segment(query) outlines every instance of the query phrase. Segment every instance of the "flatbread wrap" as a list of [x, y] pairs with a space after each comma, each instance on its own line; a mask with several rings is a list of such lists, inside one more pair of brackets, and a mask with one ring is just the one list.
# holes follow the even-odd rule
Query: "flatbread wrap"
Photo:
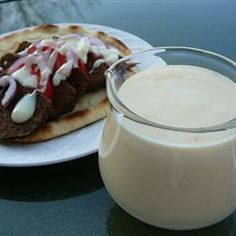
[[101, 119], [106, 116], [109, 104], [106, 96], [104, 71], [112, 64], [120, 58], [131, 53], [129, 49], [119, 40], [104, 33], [99, 31], [89, 31], [78, 25], [41, 25], [39, 26], [27, 29], [0, 38], [0, 140], [11, 142], [30, 143], [48, 140], [69, 133], [94, 122]]

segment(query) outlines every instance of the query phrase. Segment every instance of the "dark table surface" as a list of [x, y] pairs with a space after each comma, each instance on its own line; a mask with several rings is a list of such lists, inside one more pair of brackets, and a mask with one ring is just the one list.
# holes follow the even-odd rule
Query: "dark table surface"
[[[123, 235], [192, 236], [236, 236], [236, 214], [213, 226], [198, 230], [182, 232], [163, 230], [145, 224], [132, 217], [124, 211], [111, 199], [103, 185], [98, 167], [98, 157], [96, 153], [84, 158], [65, 163], [42, 167], [20, 168], [0, 168], [0, 235], [109, 235], [114, 236]], [[133, 1], [98, 1], [94, 0], [74, 1], [33, 1], [0, 1], [0, 34], [28, 26], [44, 23], [71, 23], [90, 23], [115, 27], [132, 33], [142, 38], [155, 46], [180, 45], [196, 47], [217, 52], [236, 60], [236, 1]]]

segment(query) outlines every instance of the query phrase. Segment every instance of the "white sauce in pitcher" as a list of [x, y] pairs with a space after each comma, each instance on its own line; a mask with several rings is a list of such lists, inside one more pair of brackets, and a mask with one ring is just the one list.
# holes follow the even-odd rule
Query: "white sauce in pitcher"
[[[114, 109], [107, 118], [99, 148], [99, 164], [103, 180], [108, 190], [119, 205], [138, 218], [150, 224], [166, 228], [177, 229], [191, 229], [206, 226], [216, 222], [231, 214], [235, 208], [236, 202], [236, 129], [210, 133], [187, 133], [156, 128], [135, 122], [121, 115]], [[236, 84], [226, 77], [213, 71], [195, 66], [175, 65], [162, 66], [164, 67], [152, 68], [135, 74], [123, 83], [118, 94], [121, 101], [130, 109], [143, 118], [162, 124], [187, 128], [192, 127], [204, 127], [223, 123], [235, 117], [236, 113]]]
[[122, 86], [119, 92], [119, 96], [122, 102], [134, 112], [146, 119], [158, 123], [173, 126], [188, 128], [204, 127], [221, 124], [236, 117], [236, 84], [232, 81], [218, 73], [204, 68], [193, 66], [173, 65], [169, 65], [161, 68], [151, 69], [136, 74], [126, 81]]

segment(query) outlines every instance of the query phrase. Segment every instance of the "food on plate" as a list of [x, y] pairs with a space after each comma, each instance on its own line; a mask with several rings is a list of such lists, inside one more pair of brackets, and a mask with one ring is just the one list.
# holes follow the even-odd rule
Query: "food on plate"
[[11, 34], [0, 38], [0, 139], [12, 142], [23, 142], [27, 143], [43, 141], [66, 134], [103, 118], [106, 114], [108, 106], [105, 89], [105, 80], [104, 73], [107, 68], [121, 57], [130, 54], [130, 50], [120, 41], [102, 32], [96, 31], [89, 31], [77, 25], [62, 26], [54, 25], [43, 25]]

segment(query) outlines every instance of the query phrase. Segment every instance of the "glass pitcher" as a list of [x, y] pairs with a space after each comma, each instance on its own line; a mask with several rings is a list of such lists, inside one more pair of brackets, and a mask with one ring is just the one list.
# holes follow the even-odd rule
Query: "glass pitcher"
[[119, 99], [118, 93], [123, 84], [135, 74], [152, 67], [160, 68], [170, 65], [191, 65], [206, 68], [219, 73], [236, 83], [236, 65], [234, 61], [220, 55], [203, 50], [183, 47], [165, 47], [156, 48], [142, 52], [123, 58], [109, 68], [106, 73], [107, 83], [107, 91], [111, 109], [106, 120], [99, 148], [99, 168], [106, 188], [115, 201], [127, 212], [144, 222], [162, 228], [182, 230], [201, 228], [215, 223], [230, 215], [235, 210], [236, 192], [236, 157], [235, 153], [236, 141], [236, 123], [233, 119], [222, 124], [206, 127], [188, 128], [174, 127], [156, 123], [142, 117], [131, 110]]

